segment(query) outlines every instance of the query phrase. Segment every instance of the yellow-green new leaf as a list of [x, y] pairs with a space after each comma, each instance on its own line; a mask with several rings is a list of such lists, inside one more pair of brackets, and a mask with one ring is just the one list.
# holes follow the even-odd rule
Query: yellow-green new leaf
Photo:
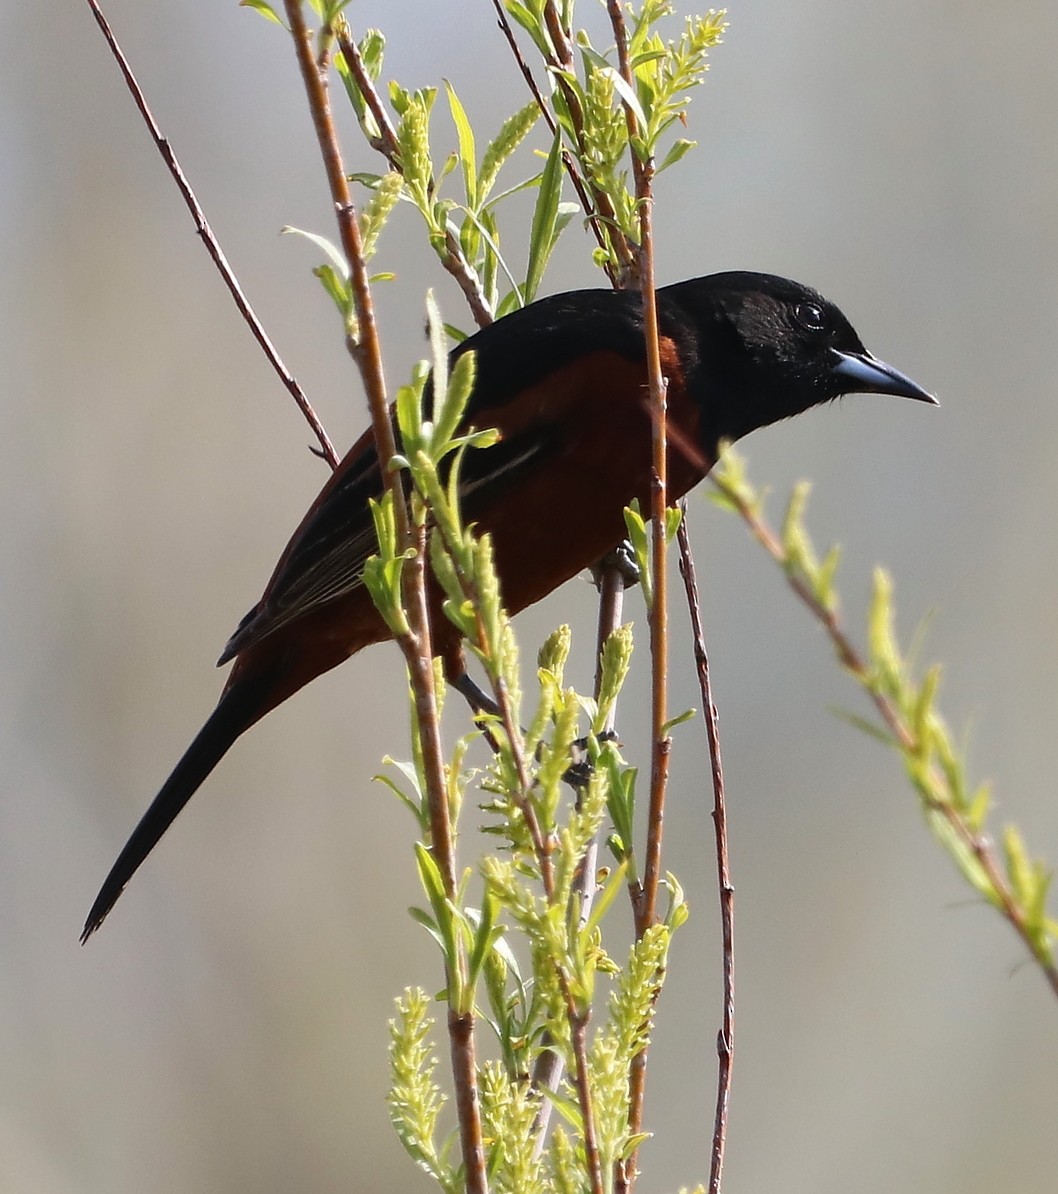
[[451, 114], [456, 129], [459, 147], [459, 163], [462, 169], [467, 205], [475, 210], [479, 204], [478, 190], [475, 140], [473, 130], [464, 108], [454, 88], [446, 78], [444, 82]]
[[563, 175], [561, 157], [561, 137], [556, 133], [543, 171], [540, 177], [539, 192], [533, 215], [524, 294], [526, 302], [531, 302], [536, 294], [558, 235], [559, 206]]

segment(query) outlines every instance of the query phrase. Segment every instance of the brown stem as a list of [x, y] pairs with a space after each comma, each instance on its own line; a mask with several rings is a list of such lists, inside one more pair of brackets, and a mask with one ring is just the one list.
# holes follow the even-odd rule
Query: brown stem
[[707, 652], [702, 625], [700, 601], [688, 531], [686, 503], [681, 503], [682, 517], [678, 532], [681, 574], [683, 578], [692, 628], [696, 663], [710, 755], [714, 803], [713, 812], [722, 936], [723, 1001], [722, 1025], [717, 1037], [718, 1067], [717, 1089], [712, 1142], [709, 1194], [719, 1194], [725, 1153], [734, 1048], [734, 892], [730, 877], [725, 795], [717, 710], [713, 699]]
[[587, 1035], [588, 1013], [577, 1015], [571, 1013], [571, 1042], [575, 1066], [575, 1084], [583, 1120], [583, 1138], [586, 1167], [590, 1185], [591, 1194], [604, 1194], [604, 1185], [598, 1148], [587, 1062]]
[[[649, 615], [651, 653], [652, 725], [651, 786], [642, 882], [634, 893], [635, 932], [638, 940], [655, 923], [658, 888], [660, 884], [664, 810], [672, 742], [667, 733], [668, 628], [667, 623], [667, 380], [663, 374], [656, 297], [652, 223], [654, 162], [651, 156], [641, 157], [634, 147], [639, 131], [634, 111], [624, 105], [639, 216], [639, 250], [629, 272], [638, 282], [642, 297], [652, 435], [653, 480], [651, 494], [651, 558], [653, 595]], [[642, 1132], [647, 1056], [646, 1047], [633, 1060], [630, 1076], [629, 1125], [632, 1136]], [[630, 64], [624, 14], [619, 0], [606, 0], [622, 76], [630, 90], [635, 86]], [[615, 1184], [619, 1192], [633, 1189], [637, 1174], [637, 1152], [619, 1166]]]
[[466, 1173], [466, 1191], [485, 1194], [488, 1190], [483, 1137], [481, 1131], [481, 1112], [477, 1076], [475, 1038], [475, 1017], [473, 1012], [461, 1013], [450, 1007], [448, 1014], [448, 1026], [457, 1118], [460, 1128], [462, 1157]]
[[[591, 202], [589, 212], [595, 212], [592, 221], [597, 238], [604, 249], [611, 245], [619, 263], [617, 275], [611, 273], [611, 279], [618, 288], [625, 286], [635, 258], [635, 246], [630, 244], [618, 225], [615, 208], [608, 194], [603, 190], [589, 183]], [[545, 22], [555, 53], [548, 65], [570, 72], [574, 66], [573, 48], [566, 30], [562, 26], [555, 0], [547, 0], [544, 11]], [[556, 74], [556, 83], [565, 101], [574, 135], [575, 149], [583, 161], [585, 155], [584, 117], [579, 98], [560, 74]]]
[[[666, 401], [667, 381], [662, 373], [658, 338], [659, 332], [653, 288], [653, 262], [651, 253], [643, 252], [643, 301], [653, 433], [653, 478], [651, 512], [653, 595], [649, 618], [652, 659], [652, 736], [653, 746], [647, 846], [644, 855], [642, 893], [636, 917], [637, 936], [641, 936], [655, 921], [658, 885], [660, 881], [664, 803], [671, 741], [667, 735], [667, 585], [666, 494], [667, 484]], [[643, 212], [649, 211], [649, 202], [643, 205]], [[649, 243], [649, 230], [644, 243]]]
[[[491, 0], [497, 15], [497, 23], [507, 42], [517, 65], [553, 137], [559, 129], [550, 107], [542, 95], [517, 43], [509, 21], [500, 0]], [[608, 245], [605, 232], [596, 210], [596, 204], [572, 155], [567, 149], [562, 148], [563, 167], [575, 190], [586, 218], [599, 246], [605, 250]]]
[[535, 79], [519, 48], [509, 21], [500, 0], [491, 0], [497, 16], [497, 23], [506, 40], [521, 74], [553, 136], [557, 131], [557, 124], [549, 106], [546, 102], [536, 83]]
[[320, 444], [320, 455], [335, 469], [340, 459], [303, 389], [284, 364], [244, 293], [216, 238], [167, 138], [163, 135], [125, 56], [96, 0], [87, 0], [88, 5], [126, 82], [128, 88], [150, 134], [191, 214], [197, 231], [243, 318], [270, 363], [298, 406]]
[[[357, 336], [346, 341], [359, 369], [367, 395], [378, 456], [387, 487], [392, 493], [399, 543], [417, 548], [405, 565], [405, 600], [411, 632], [399, 639], [409, 670], [416, 705], [431, 824], [431, 845], [449, 898], [455, 899], [456, 873], [454, 843], [445, 780], [435, 688], [425, 578], [425, 528], [418, 528], [413, 540], [407, 507], [398, 474], [386, 466], [395, 454], [394, 431], [387, 399], [381, 354], [359, 228], [348, 185], [329, 102], [327, 80], [313, 54], [311, 35], [304, 21], [301, 0], [283, 0], [337, 216], [342, 246], [348, 263], [357, 319]], [[449, 1013], [450, 1043], [466, 1185], [471, 1194], [487, 1194], [487, 1185], [473, 1040], [473, 1015]]]
[[[870, 681], [870, 668], [842, 629], [835, 613], [821, 604], [805, 580], [787, 569], [787, 554], [779, 538], [739, 496], [723, 489], [725, 496], [731, 499], [756, 539], [783, 568], [789, 585], [823, 627], [831, 641], [839, 660], [864, 688], [886, 726], [905, 750], [913, 751], [917, 745], [915, 736], [894, 704], [874, 688]], [[1021, 909], [1003, 874], [1001, 865], [986, 838], [976, 832], [948, 801], [932, 801], [931, 810], [942, 816], [973, 855], [985, 873], [998, 899], [999, 909], [1037, 961], [1052, 992], [1058, 997], [1058, 967], [1051, 961], [1039, 956], [1033, 944], [1032, 934]]]
[[378, 137], [365, 135], [371, 147], [385, 156], [395, 172], [403, 173], [396, 133], [373, 82], [368, 74], [358, 47], [352, 36], [349, 25], [343, 17], [336, 24], [335, 32], [341, 52], [352, 74], [368, 108], [375, 120], [380, 131]]

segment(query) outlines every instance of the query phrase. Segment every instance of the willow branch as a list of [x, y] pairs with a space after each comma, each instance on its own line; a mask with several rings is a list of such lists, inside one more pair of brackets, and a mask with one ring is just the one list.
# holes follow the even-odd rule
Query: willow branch
[[[425, 573], [425, 532], [421, 527], [413, 540], [408, 511], [398, 474], [387, 467], [395, 452], [394, 431], [386, 394], [381, 354], [359, 228], [346, 177], [328, 95], [327, 79], [313, 55], [311, 35], [304, 21], [301, 0], [283, 0], [337, 217], [342, 247], [348, 263], [357, 319], [356, 335], [347, 335], [347, 345], [360, 371], [367, 396], [382, 474], [392, 496], [400, 544], [417, 548], [405, 566], [405, 598], [411, 631], [399, 639], [409, 670], [417, 713], [431, 825], [431, 845], [449, 899], [456, 899], [456, 877], [453, 833], [447, 796], [433, 668]], [[487, 1185], [478, 1091], [472, 1015], [450, 1007], [447, 1020], [466, 1184], [471, 1194], [487, 1194]]]
[[375, 136], [364, 133], [371, 147], [385, 156], [393, 170], [403, 174], [397, 135], [373, 82], [368, 74], [358, 47], [352, 36], [348, 22], [341, 17], [334, 28], [339, 47], [368, 109], [378, 125], [379, 134]]
[[722, 1025], [717, 1035], [718, 1073], [711, 1155], [709, 1194], [719, 1194], [725, 1154], [734, 1047], [734, 891], [730, 876], [725, 795], [717, 711], [713, 697], [694, 562], [690, 544], [685, 503], [681, 503], [682, 517], [678, 531], [680, 565], [691, 622], [695, 657], [710, 756], [714, 801], [713, 814], [721, 921], [723, 990]]
[[[625, 113], [639, 215], [640, 248], [629, 273], [638, 279], [642, 301], [652, 435], [651, 537], [652, 599], [650, 609], [652, 745], [650, 797], [643, 876], [633, 900], [636, 937], [640, 939], [656, 919], [657, 894], [660, 881], [664, 810], [672, 742], [667, 733], [668, 630], [667, 621], [667, 379], [663, 376], [655, 286], [652, 215], [654, 163], [652, 156], [640, 156], [635, 147], [639, 132], [635, 113], [625, 104]], [[630, 1077], [629, 1124], [633, 1137], [642, 1132], [647, 1056], [646, 1047], [633, 1059]], [[618, 55], [619, 69], [629, 90], [635, 87], [628, 54], [628, 39], [620, 0], [606, 0]], [[637, 1151], [618, 1166], [616, 1188], [623, 1192], [633, 1189], [637, 1174]]]
[[[904, 751], [914, 751], [917, 740], [896, 705], [870, 683], [870, 667], [841, 627], [835, 612], [821, 603], [804, 580], [786, 568], [787, 554], [779, 538], [751, 507], [737, 495], [723, 488], [724, 496], [732, 501], [753, 535], [773, 559], [783, 567], [788, 584], [828, 635], [840, 662], [864, 688], [882, 720]], [[1050, 960], [1040, 957], [1033, 943], [1032, 933], [988, 839], [974, 830], [953, 806], [945, 802], [930, 801], [930, 810], [942, 817], [980, 865], [994, 892], [999, 910], [1037, 961], [1052, 992], [1058, 997], [1058, 967]]]
[[160, 154], [192, 217], [197, 232], [234, 301], [240, 314], [283, 384], [292, 396], [320, 444], [319, 454], [335, 469], [338, 464], [338, 455], [303, 389], [287, 368], [245, 295], [212, 230], [169, 141], [163, 134], [154, 117], [129, 63], [96, 0], [86, 0], [96, 22], [106, 41], [153, 141]]

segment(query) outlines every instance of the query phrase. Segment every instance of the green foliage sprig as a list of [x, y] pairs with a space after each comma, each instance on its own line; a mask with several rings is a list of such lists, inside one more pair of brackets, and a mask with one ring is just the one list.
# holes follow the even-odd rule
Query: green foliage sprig
[[[414, 914], [440, 948], [448, 977], [447, 1002], [455, 1015], [471, 1014], [480, 1002], [500, 1046], [500, 1061], [481, 1071], [487, 1169], [496, 1189], [553, 1191], [569, 1180], [568, 1157], [599, 1182], [644, 1139], [630, 1127], [629, 1092], [632, 1064], [646, 1045], [672, 934], [686, 919], [687, 907], [677, 881], [669, 877], [670, 906], [665, 919], [633, 946], [623, 967], [605, 949], [602, 922], [634, 867], [630, 828], [634, 814], [634, 778], [611, 741], [600, 743], [596, 735], [628, 672], [632, 645], [625, 627], [605, 645], [598, 700], [585, 699], [562, 684], [570, 633], [563, 627], [549, 638], [538, 655], [538, 694], [524, 731], [516, 646], [500, 598], [487, 537], [477, 538], [458, 515], [459, 467], [463, 453], [488, 449], [493, 432], [455, 435], [473, 381], [473, 355], [464, 354], [449, 377], [438, 310], [431, 302], [428, 313], [435, 355], [398, 394], [396, 408], [403, 452], [393, 463], [410, 475], [412, 524], [431, 527], [431, 556], [435, 574], [446, 592], [445, 612], [464, 635], [485, 669], [501, 712], [487, 724], [497, 750], [480, 784], [487, 797], [488, 831], [502, 846], [479, 862], [480, 898], [468, 903], [473, 874], [465, 871], [454, 898], [447, 895], [426, 841], [415, 849], [426, 904]], [[437, 1096], [421, 998], [410, 990], [402, 997], [391, 1050], [393, 1073], [391, 1106], [400, 1139], [413, 1159], [447, 1189], [456, 1176], [442, 1161], [450, 1149], [436, 1140]], [[621, 822], [629, 827], [624, 860], [604, 878], [589, 914], [577, 897], [577, 879], [616, 792], [627, 804]], [[403, 562], [383, 500], [375, 509], [380, 551], [368, 564], [364, 576], [388, 623], [401, 626], [400, 572]], [[416, 762], [386, 779], [425, 829], [429, 822], [422, 795], [426, 785]], [[561, 1054], [568, 1076], [554, 1092], [533, 1087], [527, 1078], [544, 1049]], [[457, 821], [471, 777], [463, 768], [464, 739], [447, 767], [452, 823]], [[593, 768], [578, 794], [566, 782], [574, 740], [585, 730]], [[557, 1107], [566, 1125], [543, 1149], [533, 1130], [544, 1097]], [[605, 1015], [591, 1031], [600, 975], [615, 984]], [[508, 925], [517, 928], [530, 958], [528, 975], [516, 959]]]
[[[667, 0], [648, 0], [640, 6], [627, 5], [627, 79], [621, 68], [618, 50], [597, 51], [586, 29], [573, 29], [573, 4], [562, 5], [559, 12], [545, 0], [505, 0], [505, 11], [527, 32], [542, 57], [555, 84], [552, 100], [556, 120], [576, 169], [591, 197], [601, 245], [595, 259], [614, 278], [626, 272], [635, 247], [641, 245], [640, 188], [630, 182], [634, 159], [643, 162], [656, 160], [673, 125], [684, 119], [690, 91], [704, 81], [709, 51], [721, 43], [727, 25], [726, 10], [709, 10], [704, 16], [687, 18], [680, 38], [666, 40], [658, 28], [675, 10]], [[679, 136], [671, 142], [655, 172], [668, 168], [683, 158], [696, 142]]]
[[839, 555], [834, 547], [820, 560], [803, 521], [808, 488], [805, 482], [794, 488], [778, 535], [764, 520], [762, 494], [749, 483], [742, 458], [728, 448], [711, 474], [714, 501], [740, 516], [769, 555], [781, 566], [790, 585], [826, 631], [842, 666], [870, 697], [879, 721], [849, 715], [848, 720], [898, 753], [919, 800], [926, 822], [965, 880], [1010, 923], [1057, 994], [1058, 978], [1054, 952], [1058, 925], [1045, 911], [1051, 871], [1030, 857], [1016, 827], [1002, 829], [1003, 857], [998, 856], [986, 826], [992, 802], [988, 784], [973, 786], [967, 778], [965, 761], [936, 705], [940, 679], [940, 667], [931, 665], [918, 680], [895, 635], [892, 581], [883, 569], [875, 569], [867, 623], [866, 654], [861, 654], [841, 626], [835, 576]]

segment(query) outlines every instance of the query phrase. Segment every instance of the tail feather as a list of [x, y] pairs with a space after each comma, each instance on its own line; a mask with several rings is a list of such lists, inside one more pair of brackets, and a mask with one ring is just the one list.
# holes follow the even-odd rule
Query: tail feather
[[267, 686], [248, 678], [229, 687], [145, 813], [112, 867], [87, 917], [81, 938], [82, 944], [100, 926], [133, 875], [191, 797], [216, 766], [238, 737], [275, 703], [267, 700]]

